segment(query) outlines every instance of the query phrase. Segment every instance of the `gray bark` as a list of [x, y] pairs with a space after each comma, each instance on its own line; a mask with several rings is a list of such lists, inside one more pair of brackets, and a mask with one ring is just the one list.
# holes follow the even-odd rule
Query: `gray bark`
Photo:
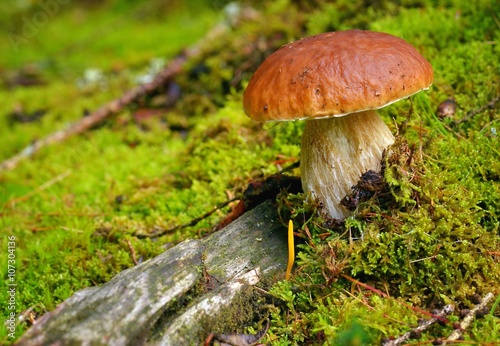
[[233, 333], [238, 328], [251, 321], [258, 312], [262, 297], [252, 286], [273, 282], [282, 278], [287, 259], [286, 229], [278, 220], [277, 212], [269, 201], [248, 212], [227, 227], [201, 240], [190, 240], [183, 242], [152, 259], [122, 272], [105, 284], [79, 291], [62, 303], [54, 310], [41, 317], [18, 341], [18, 345], [185, 345], [200, 344], [210, 332], [223, 333]]

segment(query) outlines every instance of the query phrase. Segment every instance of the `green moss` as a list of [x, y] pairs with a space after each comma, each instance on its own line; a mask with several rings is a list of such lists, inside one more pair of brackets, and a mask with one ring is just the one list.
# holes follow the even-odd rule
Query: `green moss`
[[[408, 307], [440, 308], [449, 303], [464, 307], [473, 306], [473, 295], [483, 296], [487, 293], [499, 294], [497, 283], [500, 279], [500, 268], [497, 260], [499, 245], [498, 187], [497, 138], [479, 132], [468, 140], [451, 136], [428, 138], [424, 153], [419, 153], [418, 143], [411, 144], [399, 138], [385, 161], [385, 188], [369, 201], [360, 204], [354, 215], [347, 219], [344, 224], [333, 228], [315, 212], [315, 206], [304, 206], [302, 196], [280, 196], [283, 218], [291, 217], [300, 224], [299, 230], [307, 241], [298, 254], [298, 265], [293, 283], [277, 285], [272, 292], [286, 303], [286, 307], [275, 311], [273, 317], [278, 324], [271, 329], [277, 335], [288, 335], [288, 341], [292, 343], [318, 339], [328, 344], [339, 344], [344, 337], [366, 338], [367, 343], [378, 343], [382, 338], [402, 334], [414, 326], [420, 314]], [[365, 291], [352, 301], [354, 286], [346, 279], [346, 275], [383, 292], [381, 296]], [[453, 328], [449, 325], [431, 328], [423, 337], [428, 340], [448, 335]], [[401, 321], [411, 319], [410, 324], [394, 325], [393, 320]], [[357, 330], [355, 323], [360, 323], [365, 329]], [[394, 304], [403, 305], [403, 309], [395, 309]], [[410, 133], [406, 133], [407, 138], [418, 138]], [[268, 340], [275, 340], [272, 333]]]

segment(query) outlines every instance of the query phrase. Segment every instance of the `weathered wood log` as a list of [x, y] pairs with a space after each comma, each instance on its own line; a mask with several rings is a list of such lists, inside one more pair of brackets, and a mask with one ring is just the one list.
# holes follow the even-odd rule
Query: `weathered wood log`
[[223, 333], [235, 332], [237, 327], [252, 321], [259, 308], [254, 302], [261, 299], [259, 292], [252, 287], [258, 283], [273, 282], [283, 277], [287, 259], [286, 228], [279, 222], [276, 209], [271, 201], [266, 201], [228, 226], [204, 239], [185, 241], [150, 260], [124, 271], [105, 284], [79, 291], [62, 303], [54, 310], [41, 317], [21, 338], [17, 344], [22, 346], [31, 345], [185, 345], [200, 344], [210, 332]]

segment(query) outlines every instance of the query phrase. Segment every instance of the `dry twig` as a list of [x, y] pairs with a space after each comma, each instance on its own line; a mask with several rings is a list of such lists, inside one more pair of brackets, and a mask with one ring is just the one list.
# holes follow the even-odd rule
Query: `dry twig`
[[496, 103], [500, 100], [500, 95], [494, 97], [491, 101], [477, 109], [470, 111], [463, 117], [455, 122], [455, 126], [463, 122], [467, 121], [471, 118], [489, 108], [492, 109], [494, 108]]
[[139, 265], [137, 264], [139, 263], [137, 259], [135, 250], [130, 240], [126, 239], [127, 244], [131, 253], [132, 259], [135, 265]]
[[215, 212], [225, 207], [239, 198], [233, 198], [229, 200], [218, 205], [211, 210], [200, 216], [193, 219], [187, 223], [175, 226], [171, 228], [167, 229], [159, 229], [153, 232], [147, 234], [141, 233], [135, 233], [134, 235], [139, 238], [154, 238], [158, 237], [175, 232], [175, 231], [189, 227], [194, 226], [199, 222], [207, 218]]
[[[434, 323], [446, 318], [446, 316], [452, 313], [454, 309], [453, 305], [447, 305], [441, 310], [434, 315], [431, 319], [420, 322], [418, 326], [395, 339], [389, 340], [382, 343], [383, 346], [396, 346], [402, 344], [411, 338], [415, 338], [419, 336], [421, 332], [425, 331], [427, 329]], [[486, 307], [489, 302], [493, 297], [493, 293], [488, 293], [474, 308], [470, 310], [468, 314], [464, 317], [462, 321], [458, 326], [458, 328], [453, 331], [446, 340], [439, 339], [442, 345], [449, 344], [460, 339], [461, 336], [464, 331], [472, 322], [475, 315]]]
[[464, 331], [472, 322], [476, 313], [480, 311], [485, 308], [492, 299], [493, 299], [494, 295], [490, 292], [491, 293], [486, 294], [484, 298], [482, 299], [480, 303], [475, 306], [469, 312], [463, 319], [458, 328], [454, 330], [444, 342], [443, 345], [450, 343], [459, 339]]
[[[356, 285], [358, 285], [373, 292], [382, 297], [389, 299], [394, 299], [389, 294], [385, 293], [374, 287], [366, 284], [358, 280], [343, 273], [341, 273], [340, 276], [350, 281]], [[416, 312], [429, 316], [438, 320], [443, 323], [448, 323], [448, 321], [445, 317], [434, 314], [427, 311], [423, 309], [408, 304], [404, 302], [398, 302], [408, 308]]]
[[432, 319], [424, 320], [418, 324], [419, 325], [406, 333], [393, 340], [388, 340], [382, 343], [383, 346], [394, 346], [403, 344], [404, 342], [413, 337], [418, 336], [422, 332], [429, 328], [432, 324], [439, 321], [439, 318], [444, 318], [448, 315], [452, 313], [454, 309], [454, 305], [446, 305], [443, 309], [436, 313]]
[[[8, 207], [11, 208], [15, 207], [15, 205], [28, 199], [40, 192], [45, 190], [55, 184], [72, 174], [72, 170], [67, 170], [39, 186], [35, 189], [20, 197], [15, 198], [10, 200], [6, 203], [4, 207]], [[0, 169], [1, 171], [1, 167], [0, 165]]]

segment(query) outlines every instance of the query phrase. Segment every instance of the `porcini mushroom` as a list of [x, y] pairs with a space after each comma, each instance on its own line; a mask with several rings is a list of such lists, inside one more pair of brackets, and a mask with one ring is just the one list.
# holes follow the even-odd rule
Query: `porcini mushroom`
[[340, 219], [349, 215], [349, 211], [339, 203], [357, 182], [362, 174], [369, 170], [380, 171], [382, 152], [394, 142], [394, 136], [375, 110], [429, 88], [433, 80], [433, 70], [428, 61], [412, 46], [402, 39], [385, 33], [357, 30], [350, 30], [319, 34], [285, 45], [271, 55], [261, 64], [252, 77], [244, 93], [243, 103], [245, 112], [251, 119], [258, 121], [275, 121], [307, 119], [301, 145], [301, 178], [304, 191], [322, 203], [327, 216]]

